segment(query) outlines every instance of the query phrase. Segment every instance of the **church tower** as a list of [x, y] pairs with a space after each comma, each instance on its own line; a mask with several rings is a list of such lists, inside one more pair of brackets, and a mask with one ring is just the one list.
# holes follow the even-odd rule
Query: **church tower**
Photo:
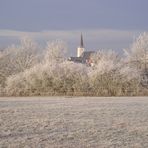
[[84, 46], [82, 32], [81, 34], [80, 47], [77, 48], [77, 57], [81, 57], [82, 53], [85, 51]]

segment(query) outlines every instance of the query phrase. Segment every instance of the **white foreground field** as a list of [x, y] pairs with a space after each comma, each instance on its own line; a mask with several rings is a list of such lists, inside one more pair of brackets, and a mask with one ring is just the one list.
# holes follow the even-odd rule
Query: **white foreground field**
[[148, 97], [138, 97], [128, 98], [124, 97], [120, 98], [102, 98], [80, 97], [82, 98], [70, 97], [65, 98], [63, 97], [30, 97], [26, 98], [0, 98], [0, 148], [45, 148], [148, 148]]

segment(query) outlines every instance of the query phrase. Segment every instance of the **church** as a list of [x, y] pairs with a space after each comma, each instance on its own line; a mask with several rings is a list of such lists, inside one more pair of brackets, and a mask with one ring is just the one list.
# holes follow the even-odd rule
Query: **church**
[[91, 57], [94, 53], [95, 55], [95, 51], [86, 51], [84, 47], [83, 36], [81, 33], [80, 45], [77, 49], [77, 56], [76, 57], [72, 57], [68, 58], [68, 60], [76, 63], [80, 63], [85, 64], [89, 66], [92, 66], [93, 64], [93, 60], [92, 62]]

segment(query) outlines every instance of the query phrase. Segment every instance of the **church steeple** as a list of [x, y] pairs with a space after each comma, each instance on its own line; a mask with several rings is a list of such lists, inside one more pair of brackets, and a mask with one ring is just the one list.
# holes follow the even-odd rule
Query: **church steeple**
[[81, 39], [80, 44], [80, 48], [84, 48], [83, 37], [82, 32], [81, 35]]
[[77, 49], [77, 57], [81, 57], [82, 55], [85, 50], [84, 48], [83, 37], [82, 32], [81, 34], [80, 45]]

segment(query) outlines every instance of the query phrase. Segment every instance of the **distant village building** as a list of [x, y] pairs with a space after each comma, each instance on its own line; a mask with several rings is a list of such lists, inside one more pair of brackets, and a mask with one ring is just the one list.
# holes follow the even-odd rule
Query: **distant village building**
[[81, 33], [81, 36], [80, 45], [77, 49], [77, 57], [71, 57], [67, 60], [77, 63], [80, 63], [85, 64], [89, 66], [93, 66], [93, 60], [92, 62], [91, 57], [94, 53], [95, 55], [95, 51], [86, 51], [84, 47], [83, 37]]

